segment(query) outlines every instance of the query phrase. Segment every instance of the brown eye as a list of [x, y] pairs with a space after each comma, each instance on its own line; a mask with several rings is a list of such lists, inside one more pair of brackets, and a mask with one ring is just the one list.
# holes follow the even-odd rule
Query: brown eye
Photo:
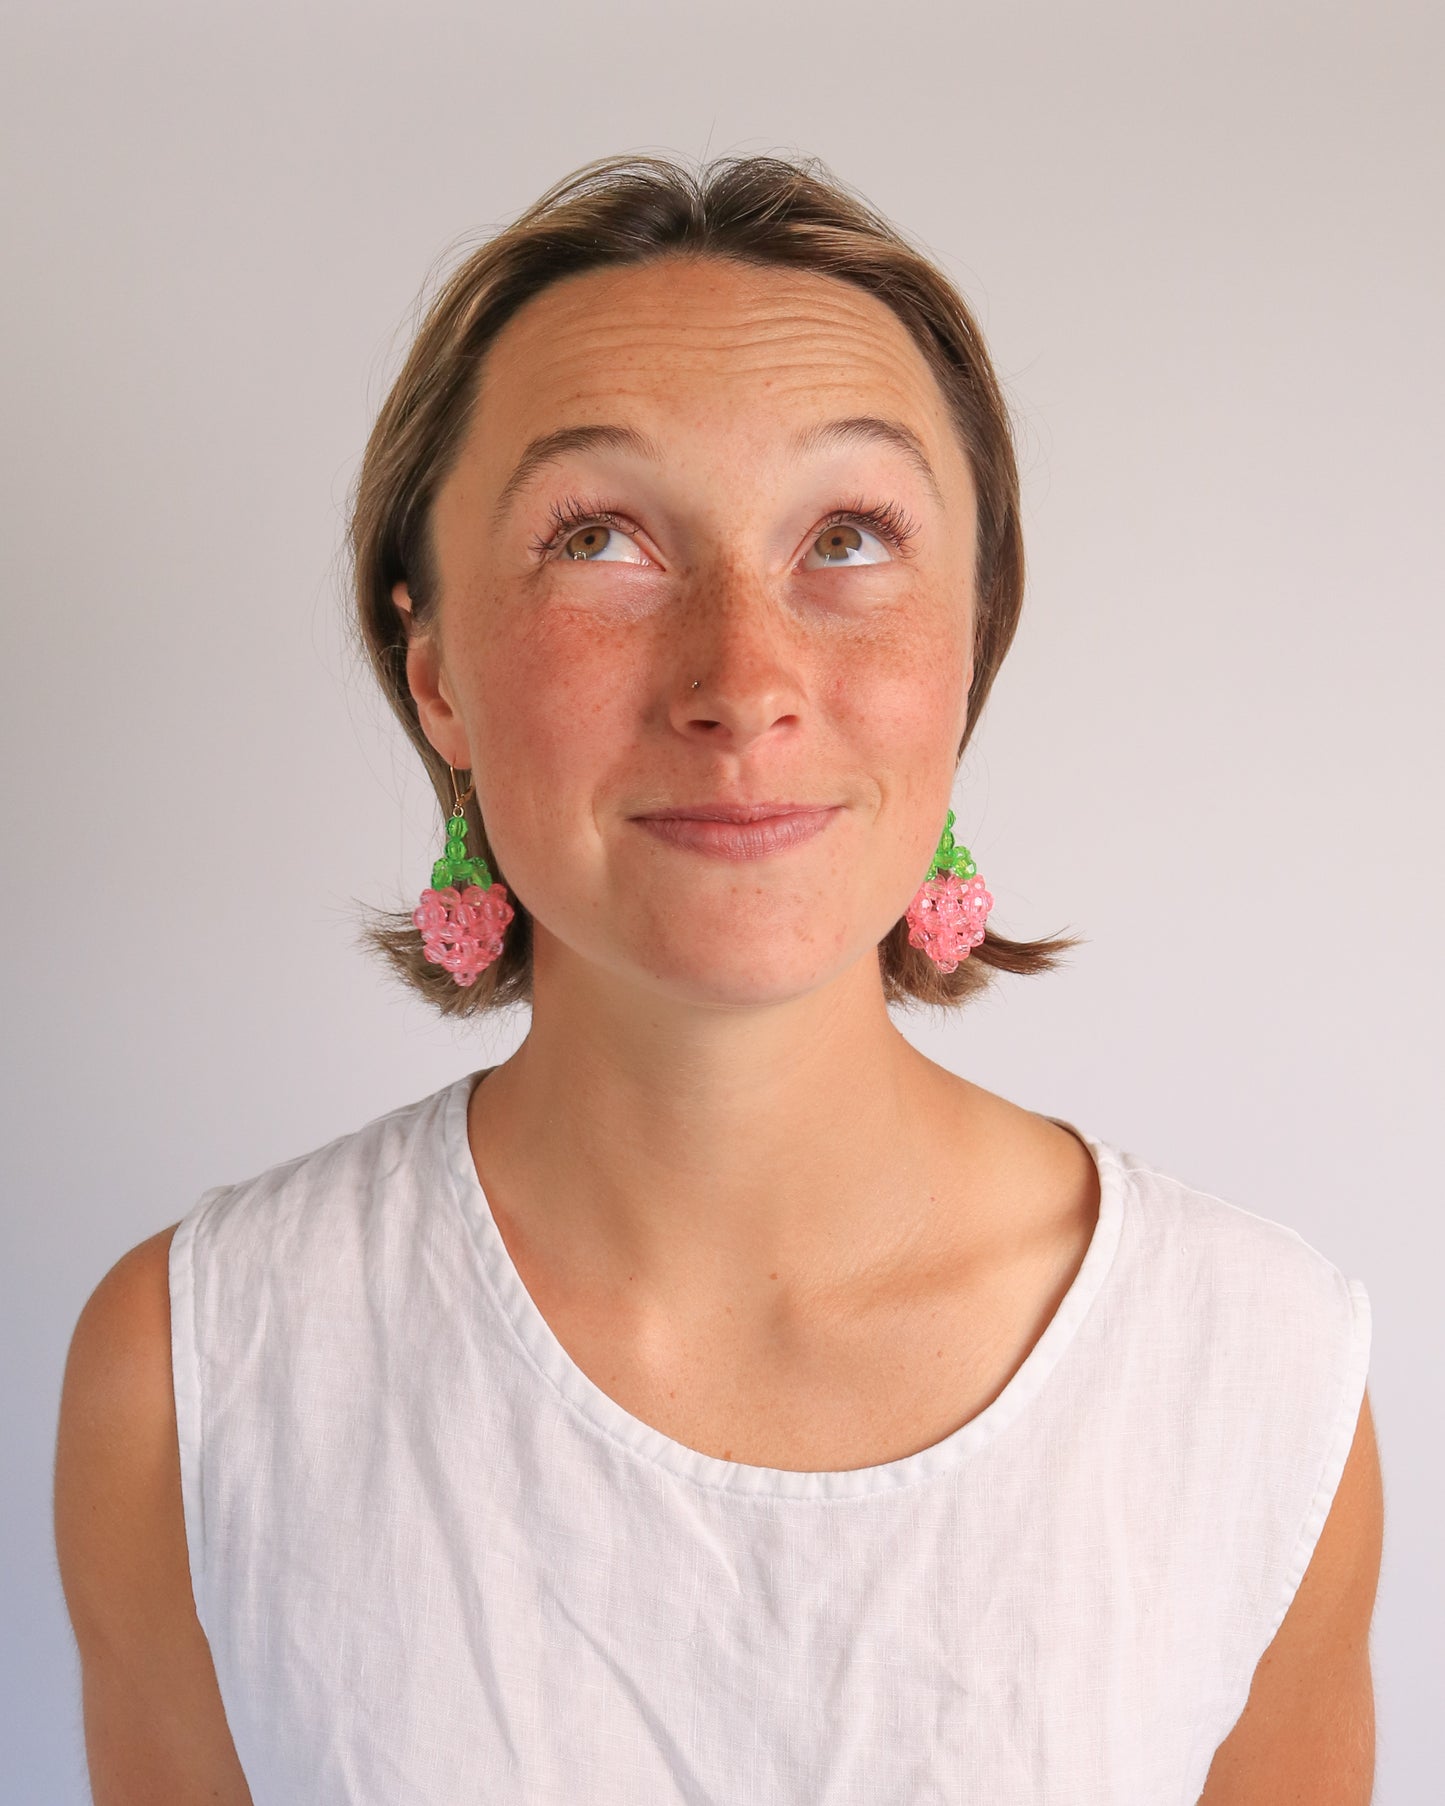
[[863, 541], [859, 529], [845, 521], [828, 526], [813, 543], [820, 549], [822, 558], [830, 562], [846, 562], [850, 553], [861, 550]]
[[605, 548], [611, 535], [612, 529], [599, 523], [580, 528], [565, 541], [562, 549], [563, 555], [576, 560], [590, 559]]
[[807, 557], [820, 561], [805, 568], [818, 569], [825, 565], [850, 568], [890, 561], [893, 555], [875, 527], [860, 520], [844, 518], [826, 523], [811, 543]]
[[644, 565], [649, 562], [631, 534], [619, 527], [607, 513], [603, 512], [595, 518], [581, 521], [574, 525], [566, 538], [552, 543], [555, 556], [578, 562], [619, 562]]

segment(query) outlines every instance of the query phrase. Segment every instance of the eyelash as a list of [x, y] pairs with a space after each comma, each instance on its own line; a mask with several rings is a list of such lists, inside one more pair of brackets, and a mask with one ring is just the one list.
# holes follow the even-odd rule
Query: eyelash
[[[896, 502], [870, 504], [860, 501], [828, 514], [816, 530], [820, 534], [831, 526], [844, 523], [860, 525], [884, 539], [901, 556], [908, 556], [908, 544], [919, 530], [916, 522]], [[625, 519], [613, 510], [570, 498], [560, 504], [554, 501], [548, 510], [554, 529], [549, 536], [531, 541], [531, 551], [540, 558], [552, 554], [567, 537], [584, 526], [601, 524], [626, 530]]]

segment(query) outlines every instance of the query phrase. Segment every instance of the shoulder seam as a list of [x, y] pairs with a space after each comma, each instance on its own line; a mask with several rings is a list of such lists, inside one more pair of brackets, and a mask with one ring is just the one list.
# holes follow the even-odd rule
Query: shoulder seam
[[1274, 1638], [1295, 1596], [1324, 1527], [1352, 1445], [1366, 1387], [1372, 1336], [1372, 1314], [1369, 1296], [1361, 1280], [1342, 1276], [1349, 1308], [1347, 1342], [1341, 1363], [1341, 1376], [1323, 1456], [1305, 1517], [1293, 1544], [1277, 1603], [1267, 1624], [1260, 1654]]
[[1135, 1157], [1132, 1165], [1137, 1172], [1170, 1185], [1181, 1191], [1218, 1205], [1225, 1209], [1259, 1223], [1299, 1243], [1336, 1271], [1340, 1271], [1336, 1264], [1292, 1225], [1249, 1208], [1235, 1200], [1207, 1190], [1174, 1174], [1167, 1173]]
[[176, 1415], [183, 1516], [193, 1601], [198, 1620], [209, 1637], [208, 1609], [204, 1586], [206, 1554], [202, 1470], [203, 1448], [203, 1404], [194, 1253], [195, 1231], [214, 1203], [232, 1189], [220, 1184], [205, 1191], [176, 1226], [168, 1252], [168, 1285], [171, 1309], [171, 1372]]

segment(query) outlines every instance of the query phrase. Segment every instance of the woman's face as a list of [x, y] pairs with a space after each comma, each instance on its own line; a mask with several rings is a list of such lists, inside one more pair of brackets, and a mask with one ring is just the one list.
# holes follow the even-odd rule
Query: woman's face
[[[466, 444], [434, 503], [433, 534], [441, 597], [430, 631], [411, 640], [407, 672], [429, 741], [453, 766], [474, 772], [479, 806], [504, 882], [534, 916], [537, 994], [580, 961], [674, 998], [717, 1004], [775, 1003], [819, 987], [874, 952], [921, 884], [945, 821], [970, 680], [976, 505], [970, 470], [932, 371], [886, 304], [844, 281], [815, 274], [678, 258], [565, 278], [509, 320], [489, 352]], [[642, 822], [667, 810], [762, 803], [819, 812], [769, 830]]]

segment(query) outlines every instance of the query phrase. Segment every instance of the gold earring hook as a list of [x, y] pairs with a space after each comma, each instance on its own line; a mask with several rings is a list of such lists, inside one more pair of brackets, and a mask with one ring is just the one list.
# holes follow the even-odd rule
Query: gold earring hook
[[455, 799], [453, 811], [453, 815], [462, 815], [465, 811], [465, 805], [475, 791], [475, 781], [470, 781], [464, 790], [459, 786], [455, 769], [449, 763], [448, 768]]

